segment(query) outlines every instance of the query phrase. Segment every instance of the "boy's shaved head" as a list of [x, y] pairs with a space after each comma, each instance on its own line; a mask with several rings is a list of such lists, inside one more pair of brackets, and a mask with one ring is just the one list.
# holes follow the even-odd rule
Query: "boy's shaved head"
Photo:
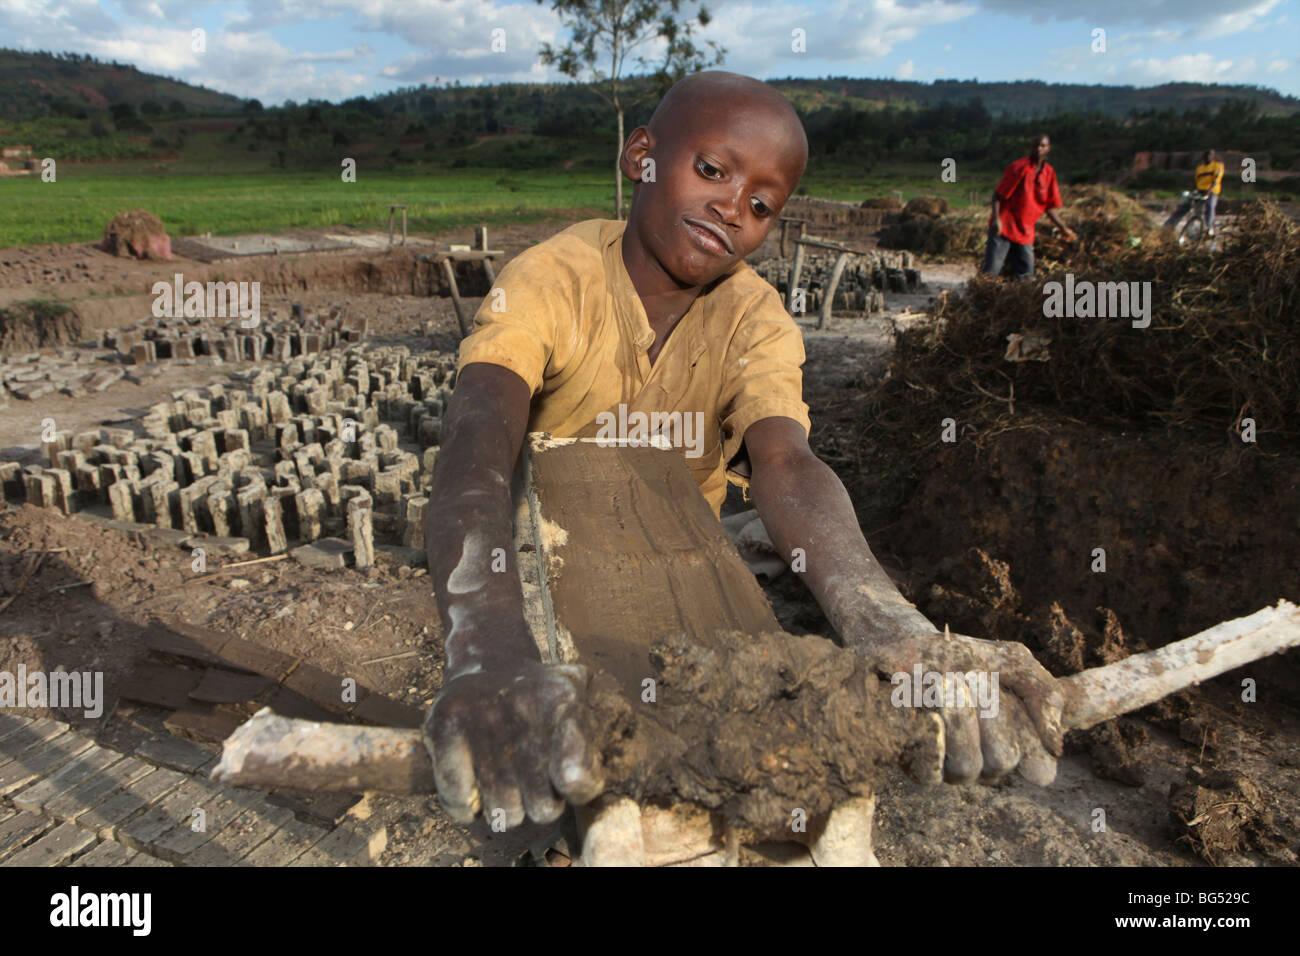
[[738, 111], [766, 113], [784, 125], [782, 141], [789, 146], [791, 155], [801, 154], [800, 177], [807, 158], [808, 145], [805, 131], [792, 104], [774, 88], [754, 78], [725, 71], [704, 71], [685, 77], [673, 86], [658, 104], [649, 121], [648, 128], [657, 135], [671, 135], [670, 131], [687, 123], [717, 121], [720, 116]]
[[722, 275], [761, 244], [802, 176], [809, 155], [806, 134], [794, 108], [778, 91], [757, 79], [723, 71], [707, 71], [688, 76], [673, 86], [656, 108], [648, 124], [632, 131], [619, 162], [624, 174], [636, 181], [624, 246], [643, 269], [662, 272], [681, 288], [702, 287]]

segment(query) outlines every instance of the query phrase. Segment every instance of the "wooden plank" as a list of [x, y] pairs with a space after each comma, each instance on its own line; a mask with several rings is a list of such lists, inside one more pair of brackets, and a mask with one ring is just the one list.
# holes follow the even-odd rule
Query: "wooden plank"
[[76, 757], [54, 774], [38, 782], [13, 796], [13, 803], [20, 809], [39, 813], [53, 800], [104, 770], [122, 758], [120, 753], [93, 744], [92, 747]]
[[248, 674], [217, 668], [210, 667], [204, 673], [198, 684], [189, 693], [190, 699], [211, 703], [238, 703], [258, 700], [268, 690], [275, 685], [275, 681], [268, 677], [258, 674]]
[[44, 805], [43, 812], [57, 820], [71, 820], [103, 803], [123, 791], [125, 787], [152, 771], [153, 767], [131, 757], [124, 757], [64, 793], [53, 798]]
[[137, 663], [132, 673], [122, 687], [121, 696], [130, 700], [168, 709], [181, 708], [189, 704], [191, 691], [197, 687], [203, 675], [203, 671], [179, 664], [142, 660]]
[[94, 848], [76, 859], [68, 865], [76, 867], [92, 867], [103, 868], [127, 865], [138, 852], [113, 841], [102, 841]]
[[164, 726], [170, 731], [184, 736], [189, 735], [205, 741], [220, 742], [230, 735], [242, 722], [240, 718], [227, 712], [195, 702], [190, 704], [171, 713], [164, 720]]
[[225, 666], [265, 676], [277, 682], [281, 681], [293, 668], [298, 660], [290, 656], [261, 646], [239, 638], [232, 637], [221, 647], [221, 659]]
[[8, 858], [2, 865], [9, 867], [40, 867], [57, 866], [68, 858], [92, 845], [96, 840], [95, 835], [71, 823], [63, 823], [26, 848]]
[[780, 626], [752, 573], [740, 557], [685, 466], [680, 453], [649, 447], [601, 447], [594, 440], [558, 441], [532, 435], [527, 480], [539, 554], [542, 558], [551, 607], [548, 626], [554, 659], [592, 662], [613, 674], [631, 701], [639, 699], [642, 680], [654, 673], [647, 658], [650, 644], [668, 635], [709, 636], [719, 631], [737, 630], [755, 634], [780, 631]]
[[0, 764], [18, 757], [28, 750], [65, 732], [70, 728], [68, 724], [48, 718], [42, 718], [20, 727], [0, 741]]
[[9, 794], [57, 769], [80, 753], [95, 745], [91, 740], [74, 732], [69, 732], [57, 736], [0, 767], [0, 796]]
[[[343, 679], [309, 663], [303, 662], [298, 665], [283, 683], [283, 687], [301, 695], [316, 704], [335, 714], [346, 714], [356, 705], [343, 702]], [[367, 691], [363, 688], [357, 687], [358, 701]]]
[[206, 664], [217, 664], [221, 663], [220, 650], [231, 636], [214, 630], [173, 620], [154, 618], [149, 623], [143, 636], [146, 645], [152, 652], [190, 659]]
[[133, 780], [122, 789], [113, 793], [101, 803], [78, 814], [75, 821], [77, 825], [95, 831], [104, 839], [113, 839], [117, 826], [137, 812], [162, 797], [186, 779], [182, 774], [159, 768]]
[[40, 815], [23, 811], [0, 823], [0, 860], [4, 860], [12, 853], [20, 851], [22, 847], [53, 826], [53, 821]]

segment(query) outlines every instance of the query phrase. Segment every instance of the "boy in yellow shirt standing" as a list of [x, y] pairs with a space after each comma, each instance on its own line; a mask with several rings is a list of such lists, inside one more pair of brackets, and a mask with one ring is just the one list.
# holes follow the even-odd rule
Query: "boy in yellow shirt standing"
[[[583, 221], [517, 256], [502, 271], [460, 349], [460, 370], [446, 416], [426, 521], [428, 564], [446, 639], [446, 679], [425, 723], [439, 797], [453, 819], [466, 823], [500, 809], [508, 826], [556, 820], [567, 803], [584, 804], [604, 791], [599, 742], [586, 740], [574, 714], [587, 683], [581, 666], [542, 663], [526, 623], [513, 546], [511, 480], [527, 431], [548, 430], [554, 437], [601, 437], [602, 423], [654, 416], [679, 423], [677, 444], [706, 499], [718, 513], [728, 478], [747, 486], [779, 555], [805, 550], [804, 579], [845, 644], [886, 674], [914, 669], [999, 672], [1003, 692], [997, 716], [981, 717], [969, 707], [944, 709], [947, 778], [958, 782], [1002, 775], [1015, 768], [1034, 782], [1050, 782], [1062, 747], [1056, 684], [1023, 645], [945, 637], [898, 592], [869, 549], [843, 484], [809, 448], [807, 407], [801, 398], [802, 334], [777, 295], [743, 260], [760, 246], [803, 174], [809, 147], [791, 103], [765, 83], [729, 72], [704, 72], [680, 81], [624, 144], [619, 166], [635, 184], [628, 221]], [[493, 573], [502, 553], [509, 573]]]

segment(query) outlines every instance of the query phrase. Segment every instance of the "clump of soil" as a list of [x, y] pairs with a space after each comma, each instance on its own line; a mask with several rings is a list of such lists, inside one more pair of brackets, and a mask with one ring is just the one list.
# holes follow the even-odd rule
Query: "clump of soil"
[[610, 741], [603, 755], [611, 790], [642, 800], [677, 798], [724, 812], [731, 824], [772, 836], [783, 833], [795, 809], [802, 809], [811, 820], [851, 797], [871, 793], [881, 764], [901, 764], [920, 779], [938, 779], [940, 758], [931, 720], [921, 711], [891, 706], [888, 688], [858, 656], [819, 637], [728, 632], [703, 640], [679, 637], [656, 642], [650, 654], [657, 685], [655, 702], [630, 704], [611, 677], [594, 674], [589, 693], [590, 739]]
[[883, 196], [879, 197], [872, 197], [862, 201], [859, 208], [870, 209], [878, 209], [888, 211], [899, 211], [903, 209], [903, 204], [901, 200], [894, 196]]
[[119, 214], [107, 224], [100, 248], [116, 256], [168, 260], [172, 258], [170, 239], [160, 218], [146, 209], [135, 209]]
[[899, 218], [882, 229], [877, 240], [883, 248], [907, 250], [938, 258], [968, 258], [982, 253], [987, 235], [988, 210], [973, 207], [937, 217], [916, 216], [909, 218]]
[[[1139, 203], [1107, 187], [1089, 185], [1066, 187], [1062, 192], [1061, 218], [1078, 234], [1079, 242], [1069, 243], [1048, 228], [1036, 230], [1035, 257], [1047, 269], [1065, 265], [1096, 264], [1096, 257], [1140, 246], [1163, 245], [1163, 232]], [[931, 205], [917, 206], [912, 215], [913, 204], [935, 197], [921, 197], [908, 204], [900, 218], [882, 230], [879, 240], [882, 247], [907, 250], [940, 257], [966, 257], [982, 255], [987, 240], [990, 209], [986, 204], [950, 213], [945, 206], [939, 213]]]
[[1275, 837], [1273, 815], [1267, 800], [1256, 783], [1245, 774], [1228, 771], [1205, 772], [1193, 767], [1188, 772], [1186, 784], [1174, 784], [1169, 795], [1170, 820], [1179, 841], [1189, 844], [1195, 853], [1212, 865], [1222, 865], [1231, 854], [1244, 850], [1255, 850], [1271, 855], [1286, 849]]
[[914, 197], [903, 207], [902, 214], [904, 218], [908, 218], [920, 216], [934, 218], [947, 214], [950, 209], [948, 202], [943, 197], [932, 195]]
[[25, 351], [47, 347], [55, 347], [78, 342], [83, 335], [83, 323], [75, 311], [69, 307], [55, 301], [33, 300], [14, 304], [7, 308], [0, 308], [0, 352]]

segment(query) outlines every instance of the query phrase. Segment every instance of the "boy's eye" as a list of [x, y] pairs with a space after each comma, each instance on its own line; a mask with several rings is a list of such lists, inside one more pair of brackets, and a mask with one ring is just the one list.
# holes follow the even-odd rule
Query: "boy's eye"
[[762, 219], [771, 215], [771, 211], [761, 200], [754, 196], [752, 202], [755, 213]]
[[697, 169], [708, 178], [712, 178], [716, 175], [721, 175], [720, 170], [704, 159], [697, 160]]

